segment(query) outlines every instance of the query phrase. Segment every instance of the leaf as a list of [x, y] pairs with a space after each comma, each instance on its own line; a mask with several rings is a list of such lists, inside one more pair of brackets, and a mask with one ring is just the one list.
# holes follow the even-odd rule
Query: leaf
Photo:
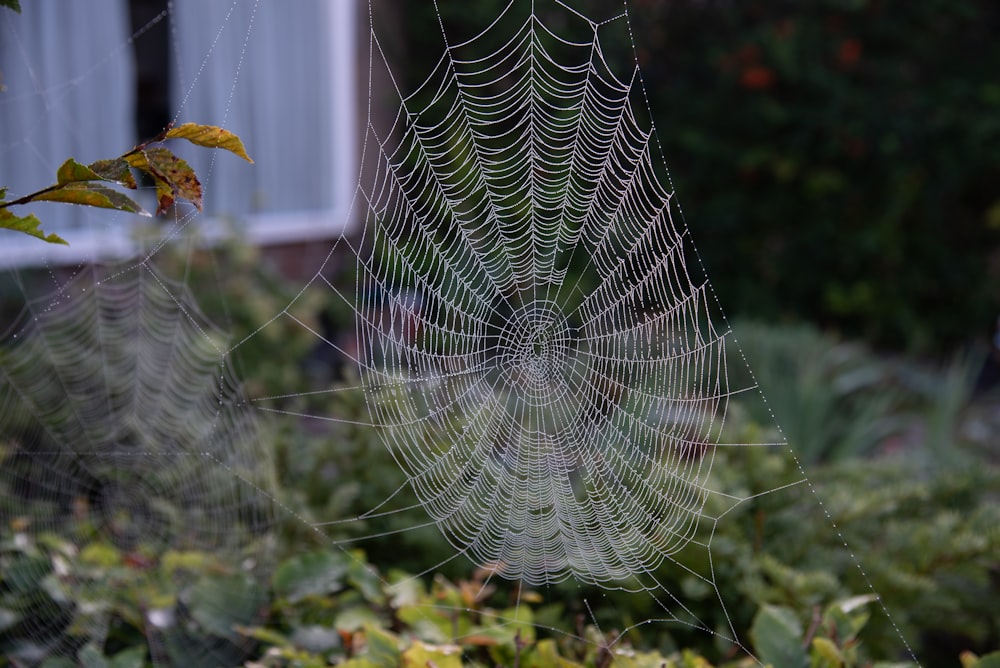
[[80, 551], [79, 560], [84, 565], [96, 567], [102, 569], [109, 569], [121, 564], [122, 560], [120, 552], [110, 544], [98, 542], [94, 542], [89, 544]]
[[[295, 627], [291, 637], [291, 643], [296, 647], [313, 654], [322, 654], [341, 647], [343, 643], [341, 636], [337, 631], [328, 627], [319, 625], [305, 625]], [[374, 612], [370, 613], [374, 616]]]
[[366, 656], [359, 656], [347, 660], [342, 663], [338, 664], [338, 668], [395, 668], [399, 663], [382, 663], [373, 660]]
[[877, 600], [877, 595], [869, 594], [851, 597], [837, 602], [831, 605], [835, 606], [845, 613], [849, 614], [855, 610]]
[[25, 217], [18, 217], [6, 209], [0, 209], [0, 228], [21, 232], [40, 239], [49, 243], [54, 243], [68, 245], [68, 242], [54, 233], [47, 234], [40, 228], [41, 222], [35, 215], [29, 215]]
[[347, 582], [361, 593], [366, 601], [377, 604], [383, 604], [386, 598], [382, 586], [382, 581], [378, 574], [370, 564], [365, 563], [363, 553], [355, 551], [350, 554], [355, 558], [348, 565]]
[[3, 574], [3, 584], [5, 592], [10, 592], [16, 594], [27, 594], [33, 596], [37, 596], [44, 579], [48, 576], [52, 569], [49, 559], [41, 556], [20, 556], [12, 563], [6, 565], [6, 570]]
[[981, 657], [975, 665], [976, 668], [1000, 668], [1000, 651], [995, 651]]
[[798, 619], [792, 610], [783, 607], [764, 605], [760, 609], [754, 619], [750, 632], [758, 658], [765, 664], [790, 668], [800, 668], [808, 664], [806, 654], [801, 644], [803, 631]]
[[[534, 648], [528, 650], [525, 655], [523, 661], [523, 665], [527, 668], [583, 668], [583, 664], [575, 662], [560, 656], [557, 644], [554, 639], [544, 639], [537, 644]], [[619, 659], [616, 657], [615, 665]]]
[[58, 185], [64, 185], [75, 182], [94, 181], [102, 180], [102, 177], [91, 168], [76, 161], [72, 158], [68, 158], [60, 167], [57, 172], [57, 181]]
[[185, 602], [194, 620], [207, 632], [216, 636], [235, 639], [239, 637], [237, 628], [251, 625], [258, 618], [261, 607], [266, 601], [266, 594], [249, 575], [242, 574], [201, 578], [186, 594]]
[[417, 640], [402, 654], [402, 660], [400, 665], [406, 668], [425, 668], [431, 665], [437, 666], [437, 668], [461, 668], [461, 647], [454, 645], [430, 645]]
[[90, 642], [83, 646], [77, 653], [77, 659], [80, 665], [84, 668], [111, 668], [107, 659], [94, 643]]
[[354, 606], [338, 612], [333, 622], [333, 626], [337, 631], [353, 632], [361, 629], [367, 625], [378, 623], [378, 618], [374, 611], [369, 607], [363, 606]]
[[130, 189], [137, 189], [137, 184], [127, 161], [121, 157], [112, 159], [96, 161], [87, 166], [104, 180], [116, 182]]
[[21, 613], [17, 611], [4, 608], [0, 608], [0, 633], [20, 622], [22, 618]]
[[164, 573], [169, 575], [173, 575], [179, 570], [183, 570], [195, 573], [204, 571], [210, 562], [208, 556], [203, 553], [195, 551], [187, 551], [169, 550], [161, 557], [161, 568]]
[[[663, 668], [671, 664], [667, 664], [664, 658], [660, 653], [655, 651], [641, 652], [637, 652], [631, 649], [616, 650], [612, 655], [613, 659], [610, 664], [616, 668]], [[554, 663], [540, 665], [545, 666], [565, 664], [565, 660], [559, 661]], [[706, 666], [710, 667], [706, 662]]]
[[78, 664], [65, 657], [50, 656], [44, 660], [40, 666], [40, 668], [78, 668]]
[[816, 637], [812, 639], [810, 657], [812, 658], [810, 664], [812, 668], [841, 668], [844, 664], [844, 659], [839, 649], [834, 642], [827, 638], [821, 637]]
[[110, 668], [144, 668], [146, 652], [144, 645], [123, 650], [114, 655], [111, 659]]
[[0, 0], [0, 6], [6, 7], [18, 13], [21, 13], [21, 9], [19, 4], [19, 0]]
[[273, 575], [272, 582], [275, 592], [293, 603], [309, 596], [324, 595], [340, 590], [343, 585], [342, 581], [348, 570], [348, 565], [343, 558], [333, 552], [317, 551], [300, 555], [287, 560], [280, 565]]
[[248, 627], [236, 625], [235, 629], [240, 635], [257, 640], [264, 643], [278, 647], [287, 648], [294, 647], [289, 639], [285, 637], [277, 631], [264, 627], [258, 626]]
[[861, 595], [833, 603], [825, 611], [823, 618], [825, 626], [831, 626], [835, 629], [836, 637], [841, 643], [856, 638], [869, 619], [869, 614], [865, 606], [877, 598], [873, 595]]
[[57, 189], [42, 192], [33, 197], [33, 201], [48, 201], [66, 203], [125, 211], [146, 216], [150, 215], [140, 205], [130, 198], [123, 194], [99, 183], [85, 182], [69, 183]]
[[153, 179], [155, 186], [158, 205], [155, 213], [160, 216], [167, 211], [174, 202], [174, 188], [167, 180], [165, 175], [161, 174], [155, 164], [149, 160], [148, 153], [141, 151], [123, 156], [129, 165], [143, 171]]
[[202, 209], [202, 188], [194, 171], [187, 162], [175, 155], [168, 149], [161, 147], [155, 147], [128, 154], [124, 158], [130, 165], [147, 173], [154, 179], [158, 201], [157, 215], [164, 214], [173, 204], [176, 197], [188, 200], [200, 210]]
[[201, 125], [193, 123], [186, 123], [179, 126], [172, 128], [166, 133], [165, 138], [180, 138], [185, 139], [197, 145], [228, 150], [250, 163], [254, 162], [248, 155], [242, 142], [236, 134], [217, 126]]
[[368, 656], [375, 662], [381, 665], [398, 666], [400, 657], [399, 642], [398, 638], [388, 631], [382, 629], [375, 625], [369, 625], [364, 628], [368, 651]]

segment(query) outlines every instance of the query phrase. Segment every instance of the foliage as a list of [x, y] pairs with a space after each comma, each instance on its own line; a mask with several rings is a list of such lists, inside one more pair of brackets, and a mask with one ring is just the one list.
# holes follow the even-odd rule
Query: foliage
[[[0, 548], [0, 653], [9, 660], [56, 668], [71, 665], [146, 666], [155, 660], [193, 667], [216, 665], [276, 666], [325, 666], [334, 663], [352, 668], [407, 665], [459, 665], [590, 666], [665, 666], [710, 668], [713, 664], [695, 649], [663, 652], [642, 647], [643, 636], [576, 626], [566, 609], [567, 598], [556, 592], [547, 603], [542, 592], [522, 590], [515, 599], [487, 584], [488, 573], [480, 569], [456, 583], [439, 576], [425, 582], [393, 569], [382, 575], [359, 550], [319, 549], [288, 557], [267, 577], [200, 552], [167, 551], [161, 554], [125, 552], [82, 531], [68, 537], [46, 533], [34, 535], [25, 523], [5, 531]], [[906, 666], [910, 663], [871, 663], [867, 629], [877, 605], [874, 594], [832, 599], [824, 605], [805, 601], [757, 604], [749, 634], [755, 656], [769, 665], [844, 668], [855, 666]], [[963, 656], [964, 666], [989, 666], [1000, 657], [994, 654], [979, 661], [968, 650]], [[758, 665], [747, 657], [733, 656], [717, 664], [734, 668]]]
[[731, 386], [746, 387], [758, 386], [768, 403], [747, 405], [752, 420], [764, 426], [774, 420], [782, 430], [770, 440], [787, 440], [800, 462], [807, 465], [902, 448], [919, 442], [925, 456], [947, 456], [972, 395], [980, 359], [974, 355], [959, 356], [943, 368], [907, 359], [880, 357], [861, 342], [848, 342], [805, 325], [769, 326], [761, 323], [737, 321], [732, 324], [736, 345], [730, 348], [729, 365]]
[[225, 149], [252, 163], [240, 139], [232, 133], [219, 127], [186, 123], [176, 127], [169, 127], [156, 137], [141, 143], [117, 158], [96, 161], [86, 166], [70, 158], [58, 169], [55, 184], [11, 201], [6, 201], [6, 189], [0, 189], [0, 228], [21, 232], [50, 243], [67, 244], [65, 240], [55, 234], [45, 234], [41, 228], [41, 222], [35, 215], [17, 216], [8, 207], [43, 201], [66, 203], [118, 210], [149, 216], [139, 204], [124, 194], [105, 185], [110, 183], [134, 190], [138, 187], [132, 168], [151, 179], [155, 187], [158, 204], [156, 214], [164, 214], [178, 198], [189, 201], [202, 210], [202, 189], [195, 173], [188, 163], [164, 147], [153, 145], [169, 139], [183, 139], [200, 146]]
[[[665, 666], [710, 668], [711, 664], [690, 649], [665, 655], [632, 647], [628, 639], [587, 626], [579, 636], [540, 623], [560, 614], [561, 604], [542, 606], [540, 593], [523, 591], [518, 602], [491, 595], [481, 569], [468, 580], [452, 582], [439, 577], [426, 584], [394, 570], [384, 578], [356, 551], [321, 550], [296, 555], [279, 565], [268, 582], [203, 553], [169, 551], [160, 555], [122, 553], [113, 546], [78, 535], [75, 542], [48, 533], [34, 537], [21, 525], [0, 546], [3, 591], [0, 595], [0, 650], [9, 661], [37, 663], [46, 668], [70, 665], [145, 666], [158, 659], [177, 665], [324, 666], [336, 662], [344, 666], [450, 665], [601, 666]], [[868, 598], [839, 601], [828, 606], [819, 624], [805, 633], [792, 610], [770, 606], [760, 608], [751, 631], [761, 659], [791, 667], [785, 657], [810, 658], [813, 666], [857, 666], [857, 636], [866, 623]], [[756, 665], [744, 657], [724, 664], [731, 667]]]
[[[316, 315], [321, 302], [277, 277], [252, 249], [231, 247], [157, 256], [168, 276], [175, 260], [189, 271], [189, 284], [213, 287], [200, 296], [208, 318], [227, 324], [236, 340], [258, 333], [233, 352], [251, 399], [332, 387], [339, 391], [285, 397], [272, 427], [280, 492], [287, 521], [258, 541], [277, 543], [277, 567], [190, 550], [161, 550], [116, 544], [84, 522], [52, 523], [56, 509], [26, 505], [0, 533], [0, 654], [41, 653], [91, 665], [140, 665], [154, 657], [188, 664], [319, 665], [337, 659], [351, 666], [384, 665], [429, 658], [436, 664], [604, 666], [611, 653], [620, 665], [740, 665], [742, 655], [716, 643], [710, 634], [668, 623], [639, 624], [619, 638], [614, 631], [661, 615], [651, 598], [570, 585], [520, 592], [510, 583], [491, 579], [462, 560], [451, 560], [436, 577], [414, 579], [405, 575], [445, 563], [454, 552], [433, 527], [397, 533], [414, 524], [413, 516], [364, 514], [393, 493], [398, 508], [412, 500], [396, 464], [376, 430], [348, 422], [367, 420], [367, 408], [350, 365], [318, 361], [315, 338], [276, 313], [283, 307], [318, 331], [324, 316], [344, 327], [342, 314]], [[705, 572], [704, 551], [678, 553], [679, 567], [665, 566], [656, 577], [711, 627], [727, 628], [729, 620], [760, 659], [780, 665], [786, 655], [814, 666], [861, 666], [905, 657], [894, 622], [926, 665], [946, 664], [963, 652], [984, 654], [1000, 645], [1000, 629], [989, 604], [1000, 597], [997, 556], [1000, 552], [999, 478], [989, 428], [998, 417], [991, 403], [968, 412], [977, 428], [966, 428], [964, 381], [943, 382], [949, 375], [882, 360], [856, 347], [797, 329], [766, 328], [759, 339], [812, 350], [825, 347], [844, 364], [822, 365], [816, 387], [843, 375], [880, 379], [872, 383], [841, 383], [833, 410], [838, 427], [809, 473], [813, 484], [772, 491], [802, 478], [794, 461], [781, 449], [728, 448], [717, 452], [711, 484], [750, 501], [735, 506], [715, 528], [703, 523], [697, 540], [711, 541], [717, 592], [691, 580], [684, 568]], [[727, 441], [762, 440], [770, 420], [731, 405]], [[838, 444], [860, 429], [851, 420], [899, 424], [898, 434], [859, 449]], [[760, 355], [761, 377], [775, 377], [795, 354]], [[875, 416], [863, 404], [891, 386], [900, 396]], [[332, 548], [330, 542], [383, 533], [387, 536], [364, 541], [365, 552]], [[949, 427], [927, 429], [923, 412], [937, 401]], [[345, 422], [316, 424], [295, 414], [339, 415]], [[803, 366], [789, 376], [793, 385], [812, 373]], [[927, 436], [936, 432], [944, 445], [928, 448]], [[340, 522], [314, 531], [312, 523]]]

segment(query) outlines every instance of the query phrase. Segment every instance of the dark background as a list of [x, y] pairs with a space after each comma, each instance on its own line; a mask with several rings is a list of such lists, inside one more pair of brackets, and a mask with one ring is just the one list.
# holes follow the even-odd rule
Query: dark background
[[[775, 322], [808, 321], [848, 338], [863, 338], [880, 349], [938, 356], [990, 340], [1000, 308], [1000, 83], [1000, 6], [987, 0], [843, 0], [746, 2], [681, 0], [632, 0], [628, 5], [642, 75], [679, 200], [710, 277], [728, 314]], [[437, 15], [423, 3], [401, 3], [408, 42], [401, 47], [414, 73], [427, 72], [441, 51]], [[502, 9], [507, 0], [487, 0], [470, 7], [455, 2], [441, 8], [448, 33], [466, 34]], [[615, 2], [573, 2], [586, 13], [614, 11]]]

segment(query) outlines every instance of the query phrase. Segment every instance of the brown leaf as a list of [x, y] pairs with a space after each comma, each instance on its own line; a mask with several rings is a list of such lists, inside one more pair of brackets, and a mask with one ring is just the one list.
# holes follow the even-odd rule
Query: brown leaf
[[191, 201], [200, 211], [202, 207], [202, 188], [193, 169], [182, 159], [164, 147], [154, 147], [124, 156], [130, 165], [147, 173], [154, 179], [158, 201], [157, 214], [163, 214], [172, 206], [177, 197]]
[[197, 145], [215, 148], [221, 148], [231, 152], [251, 163], [254, 162], [248, 155], [240, 138], [235, 134], [218, 126], [201, 125], [193, 123], [186, 123], [169, 129], [164, 138], [183, 138]]
[[101, 160], [91, 163], [88, 167], [105, 180], [118, 183], [130, 189], [137, 189], [137, 184], [127, 161], [121, 158], [113, 158], [115, 159]]

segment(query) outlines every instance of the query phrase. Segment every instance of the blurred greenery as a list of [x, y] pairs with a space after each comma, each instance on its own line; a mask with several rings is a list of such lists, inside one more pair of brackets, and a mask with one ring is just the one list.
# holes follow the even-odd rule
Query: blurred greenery
[[[252, 398], [333, 386], [341, 391], [287, 396], [267, 431], [276, 449], [277, 500], [286, 518], [265, 535], [246, 541], [246, 557], [121, 543], [101, 521], [87, 521], [88, 505], [75, 503], [72, 516], [50, 507], [34, 507], [22, 474], [0, 477], [5, 523], [0, 529], [0, 656], [0, 665], [139, 666], [162, 660], [177, 665], [319, 666], [339, 661], [348, 666], [400, 665], [429, 660], [438, 665], [605, 666], [612, 657], [617, 665], [658, 666], [758, 665], [745, 655], [706, 631], [658, 621], [664, 611], [653, 597], [568, 583], [531, 591], [498, 579], [458, 558], [433, 526], [401, 532], [426, 520], [422, 514], [366, 514], [394, 493], [392, 508], [415, 502], [376, 430], [349, 423], [365, 420], [367, 408], [350, 366], [328, 361], [322, 378], [314, 367], [316, 339], [280, 322], [270, 324], [282, 345], [245, 346], [237, 358]], [[993, 603], [1000, 598], [1000, 483], [996, 435], [1000, 412], [995, 397], [970, 398], [971, 377], [960, 364], [933, 369], [901, 357], [888, 358], [802, 326], [788, 327], [736, 322], [734, 327], [780, 420], [801, 417], [787, 426], [798, 461], [784, 447], [722, 448], [716, 452], [710, 485], [747, 501], [729, 509], [725, 496], [710, 495], [706, 515], [727, 514], [715, 525], [703, 522], [695, 541], [711, 543], [711, 565], [704, 550], [684, 550], [654, 576], [710, 628], [732, 629], [759, 660], [776, 665], [843, 666], [910, 666], [902, 637], [923, 665], [990, 666], [998, 657], [975, 659], [1000, 647], [1000, 622]], [[191, 285], [210, 286], [202, 300], [208, 318], [227, 322], [238, 340], [266, 325], [291, 288], [254, 251], [232, 246], [163, 262], [183, 261]], [[776, 437], [770, 414], [735, 401], [730, 407], [724, 440], [738, 442], [769, 441]], [[276, 551], [276, 568], [252, 558], [265, 542]], [[15, 441], [3, 441], [1, 469], [18, 453]], [[294, 413], [344, 417], [344, 422], [318, 424]], [[711, 570], [718, 590], [690, 576]], [[300, 303], [314, 309], [323, 302], [305, 293]], [[735, 346], [729, 350], [734, 374], [742, 359]], [[349, 542], [365, 535], [364, 553]], [[335, 323], [344, 314], [312, 315]]]

